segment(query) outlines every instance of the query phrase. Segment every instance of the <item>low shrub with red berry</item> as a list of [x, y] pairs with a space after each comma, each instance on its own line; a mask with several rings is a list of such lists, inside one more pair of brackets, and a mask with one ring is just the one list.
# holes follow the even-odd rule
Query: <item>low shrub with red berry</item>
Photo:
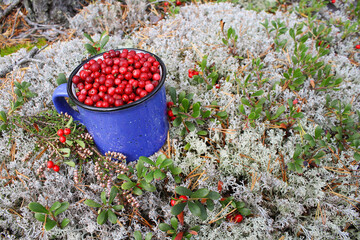
[[111, 50], [102, 54], [100, 58], [96, 59], [92, 59], [83, 65], [82, 69], [76, 75], [71, 78], [76, 87], [76, 96], [78, 101], [87, 105], [102, 108], [117, 107], [137, 101], [151, 93], [159, 85], [161, 78], [161, 70], [160, 63], [156, 58], [149, 53], [137, 52], [134, 50], [122, 49], [124, 50]]

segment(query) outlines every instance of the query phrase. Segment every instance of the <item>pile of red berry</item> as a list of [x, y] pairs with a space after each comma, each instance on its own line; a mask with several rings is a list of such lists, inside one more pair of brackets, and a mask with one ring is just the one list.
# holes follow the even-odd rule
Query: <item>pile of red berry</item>
[[160, 64], [155, 57], [148, 53], [137, 52], [133, 50], [124, 49], [120, 51], [111, 50], [102, 54], [102, 58], [95, 60], [93, 59], [83, 65], [83, 68], [72, 78], [72, 82], [76, 85], [76, 96], [79, 101], [89, 106], [93, 106], [101, 108], [116, 107], [131, 103], [144, 97], [155, 89], [158, 85], [161, 78], [160, 71]]
[[67, 128], [63, 129], [59, 129], [57, 132], [58, 137], [59, 135], [59, 141], [63, 143], [66, 142], [66, 137], [63, 135], [69, 135], [71, 133], [71, 129]]
[[171, 102], [167, 102], [167, 106], [168, 110], [167, 112], [168, 116], [171, 121], [174, 121], [176, 118], [173, 113], [171, 109], [174, 105], [174, 103], [170, 101]]
[[195, 75], [199, 75], [199, 72], [193, 69], [189, 69], [188, 71], [188, 75], [190, 79], [191, 78]]

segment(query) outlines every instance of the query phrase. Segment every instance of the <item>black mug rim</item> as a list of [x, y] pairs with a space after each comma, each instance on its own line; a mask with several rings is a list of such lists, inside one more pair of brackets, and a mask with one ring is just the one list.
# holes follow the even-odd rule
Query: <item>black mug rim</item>
[[67, 90], [69, 98], [73, 101], [76, 105], [88, 110], [99, 112], [108, 112], [120, 110], [130, 108], [140, 104], [146, 101], [156, 94], [162, 87], [164, 84], [166, 77], [166, 69], [165, 65], [161, 59], [156, 55], [152, 53], [145, 50], [134, 48], [122, 48], [118, 49], [112, 49], [115, 51], [121, 51], [125, 49], [131, 51], [133, 50], [139, 52], [148, 53], [152, 56], [156, 58], [156, 59], [160, 64], [162, 71], [161, 78], [158, 85], [154, 90], [144, 97], [140, 99], [129, 104], [127, 104], [117, 107], [100, 108], [98, 107], [90, 106], [80, 102], [73, 94], [72, 87], [73, 83], [72, 82], [73, 77], [75, 76], [85, 63], [89, 62], [90, 60], [98, 57], [104, 55], [102, 54], [106, 52], [100, 53], [89, 58], [84, 61], [73, 70], [69, 77], [69, 79], [67, 85]]

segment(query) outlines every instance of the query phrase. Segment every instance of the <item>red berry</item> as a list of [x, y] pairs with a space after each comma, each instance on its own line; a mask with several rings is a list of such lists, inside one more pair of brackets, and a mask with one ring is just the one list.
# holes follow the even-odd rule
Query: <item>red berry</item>
[[170, 108], [175, 104], [171, 101], [169, 102], [167, 102], [167, 107]]
[[294, 99], [296, 100], [293, 100], [293, 105], [294, 105], [298, 103], [298, 99]]
[[170, 4], [168, 2], [164, 2], [164, 6], [168, 6]]
[[216, 84], [215, 87], [218, 89], [220, 89], [220, 84]]
[[174, 115], [172, 111], [173, 110], [169, 110], [168, 112], [168, 116], [171, 117], [175, 116]]
[[151, 92], [154, 90], [154, 85], [152, 84], [148, 84], [145, 86], [145, 90], [150, 93]]
[[182, 2], [178, 0], [177, 2], [176, 0], [176, 5], [179, 6], [183, 3]]
[[188, 199], [188, 197], [184, 195], [182, 195], [178, 198], [181, 199], [185, 200], [181, 202], [183, 202], [183, 203], [187, 201]]
[[336, 4], [336, 0], [335, 0], [330, 1], [334, 4], [335, 2]]
[[47, 167], [50, 169], [54, 167], [54, 165], [53, 161], [48, 161], [47, 163]]
[[53, 168], [54, 171], [57, 172], [61, 169], [60, 168], [58, 165], [54, 165]]
[[178, 199], [174, 198], [176, 199], [172, 199], [170, 203], [172, 207], [173, 206], [176, 204], [176, 200]]
[[169, 119], [172, 121], [173, 121], [177, 118], [174, 116]]
[[59, 141], [63, 143], [66, 142], [66, 137], [64, 136], [60, 136], [59, 140], [61, 140]]
[[356, 49], [360, 49], [360, 44], [359, 44], [355, 46]]
[[69, 128], [65, 128], [64, 130], [64, 134], [67, 135], [69, 135], [71, 133], [71, 129]]
[[63, 136], [64, 134], [64, 130], [63, 129], [59, 129], [57, 132], [58, 137], [59, 136]]
[[237, 214], [234, 219], [234, 222], [239, 223], [243, 220], [243, 216], [241, 214]]

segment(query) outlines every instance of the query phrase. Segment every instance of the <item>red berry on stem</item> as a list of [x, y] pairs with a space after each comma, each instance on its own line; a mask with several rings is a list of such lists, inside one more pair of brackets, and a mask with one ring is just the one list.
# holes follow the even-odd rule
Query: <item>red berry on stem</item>
[[54, 165], [53, 161], [48, 161], [47, 163], [47, 167], [50, 169], [54, 167]]
[[53, 168], [54, 171], [57, 172], [61, 169], [60, 168], [58, 165], [54, 165]]
[[216, 84], [215, 86], [218, 90], [220, 88], [220, 84]]
[[174, 198], [176, 199], [172, 199], [170, 203], [172, 207], [173, 206], [176, 204], [176, 200], [178, 199]]
[[293, 105], [294, 105], [298, 103], [298, 99], [294, 99], [296, 100], [293, 100]]
[[171, 101], [169, 102], [167, 102], [167, 107], [170, 108], [175, 104]]
[[336, 4], [336, 0], [335, 0], [330, 1], [334, 4], [335, 2]]
[[168, 116], [171, 117], [175, 116], [174, 115], [172, 111], [173, 110], [169, 110], [168, 112]]
[[66, 142], [66, 137], [64, 136], [60, 136], [59, 140], [61, 140], [59, 141], [63, 143]]
[[183, 202], [183, 203], [187, 201], [188, 199], [188, 197], [184, 195], [182, 195], [178, 198], [181, 199], [185, 200], [181, 202]]
[[356, 49], [360, 49], [360, 44], [359, 44], [355, 46]]
[[71, 133], [71, 129], [69, 128], [65, 128], [64, 130], [64, 134], [67, 135], [69, 135]]
[[59, 136], [63, 136], [64, 134], [64, 130], [63, 129], [59, 129], [57, 132], [58, 137]]
[[241, 214], [237, 214], [234, 219], [234, 222], [239, 223], [243, 220], [243, 216]]
[[178, 0], [177, 2], [176, 0], [176, 5], [179, 6], [183, 3], [182, 2]]

